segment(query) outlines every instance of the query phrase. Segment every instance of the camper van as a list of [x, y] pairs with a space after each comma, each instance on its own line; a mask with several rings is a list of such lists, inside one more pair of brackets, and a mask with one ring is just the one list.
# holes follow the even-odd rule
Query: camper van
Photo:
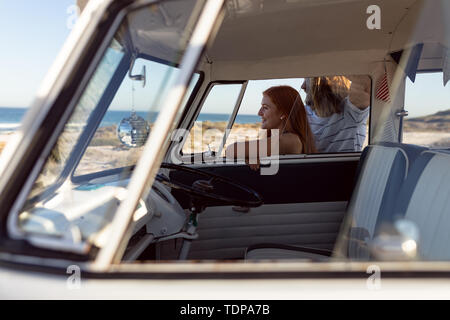
[[449, 298], [450, 289], [450, 170], [450, 1], [444, 0], [94, 0], [78, 2], [82, 13], [53, 66], [48, 73], [18, 131], [5, 148], [0, 159], [0, 298], [99, 298], [192, 299]]

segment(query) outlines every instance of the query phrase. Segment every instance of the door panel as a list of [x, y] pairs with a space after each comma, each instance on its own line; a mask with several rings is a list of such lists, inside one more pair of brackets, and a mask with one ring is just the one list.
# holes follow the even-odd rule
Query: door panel
[[[245, 213], [234, 211], [232, 206], [214, 207], [207, 208], [198, 218], [198, 230], [199, 238], [193, 241], [188, 259], [243, 259], [246, 248], [251, 245], [262, 243], [272, 243], [296, 245], [332, 250], [345, 212], [347, 202], [328, 202], [326, 203], [309, 203], [264, 205], [257, 208], [251, 208], [249, 212]], [[182, 243], [166, 242], [161, 245], [161, 259], [176, 259]]]
[[346, 207], [346, 202], [332, 202], [330, 203], [309, 203], [299, 204], [265, 205], [258, 208], [253, 208], [247, 213], [236, 212], [231, 207], [209, 208], [199, 217], [198, 239], [192, 243], [189, 259], [224, 259], [243, 258], [246, 248], [251, 245], [261, 243], [276, 243], [307, 246], [332, 250]]
[[[265, 204], [301, 203], [316, 202], [324, 202], [347, 201], [350, 199], [353, 188], [356, 170], [359, 160], [358, 159], [347, 160], [343, 159], [334, 161], [308, 162], [288, 163], [281, 163], [277, 174], [273, 175], [262, 175], [257, 171], [253, 171], [246, 165], [198, 165], [193, 167], [232, 179], [233, 181], [238, 182], [256, 190], [263, 198]], [[190, 184], [196, 179], [184, 173], [175, 171], [170, 173], [170, 177], [180, 181]], [[175, 196], [182, 204], [186, 209], [188, 205], [185, 195], [175, 191], [173, 192]], [[220, 192], [227, 192], [225, 189]]]
[[[254, 189], [260, 193], [264, 201], [264, 205], [257, 208], [251, 208], [248, 213], [235, 211], [232, 206], [210, 207], [198, 216], [198, 229], [199, 238], [192, 242], [189, 259], [243, 259], [245, 250], [249, 245], [264, 243], [273, 243], [304, 246], [332, 250], [352, 192], [358, 160], [352, 159], [338, 159], [316, 162], [299, 160], [295, 163], [282, 163], [277, 174], [270, 176], [260, 175], [259, 171], [252, 171], [247, 165], [197, 166], [197, 168], [230, 178]], [[182, 242], [160, 244], [161, 259], [175, 259]], [[171, 177], [191, 183], [192, 177], [188, 177], [180, 172], [172, 172]], [[185, 196], [173, 190], [173, 194], [187, 207], [188, 202]]]

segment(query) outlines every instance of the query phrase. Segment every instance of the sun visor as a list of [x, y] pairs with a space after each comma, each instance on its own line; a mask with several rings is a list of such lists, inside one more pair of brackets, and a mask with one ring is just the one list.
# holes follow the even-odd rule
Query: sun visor
[[422, 53], [424, 45], [425, 44], [421, 43], [417, 44], [411, 48], [394, 52], [393, 51], [390, 55], [395, 62], [403, 69], [405, 73], [410, 79], [414, 84], [419, 63]]
[[[145, 54], [172, 63], [178, 63], [179, 55], [179, 51], [186, 46], [188, 37], [192, 32], [186, 32], [193, 29], [193, 21], [189, 21], [195, 7], [196, 0], [184, 0], [165, 3], [155, 6], [149, 8], [150, 13], [143, 10], [136, 11], [128, 16], [128, 30], [120, 32], [121, 38], [120, 42], [125, 43], [128, 48], [132, 46], [133, 52]], [[125, 40], [128, 36], [132, 41]]]
[[450, 78], [450, 49], [446, 48], [444, 52], [445, 54], [443, 58], [443, 83], [445, 87]]

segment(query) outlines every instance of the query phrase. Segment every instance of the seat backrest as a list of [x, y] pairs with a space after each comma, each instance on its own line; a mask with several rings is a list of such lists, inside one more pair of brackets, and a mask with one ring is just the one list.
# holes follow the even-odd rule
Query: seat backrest
[[347, 217], [352, 220], [347, 222], [347, 227], [351, 224], [350, 233], [348, 236], [350, 241], [346, 245], [346, 254], [351, 258], [361, 259], [368, 258], [368, 251], [361, 248], [360, 243], [372, 238], [378, 226], [386, 222], [394, 220], [396, 198], [401, 187], [408, 175], [410, 168], [410, 164], [427, 148], [411, 145], [385, 142], [379, 144], [368, 146], [364, 151], [362, 155], [359, 168], [357, 181], [347, 211]]
[[434, 151], [430, 150], [422, 153], [420, 157], [416, 160], [398, 196], [398, 200], [395, 208], [395, 212], [403, 214], [405, 218], [414, 222], [417, 226], [419, 230], [419, 236], [418, 247], [420, 258], [424, 260], [450, 260], [450, 151]]
[[353, 222], [355, 227], [366, 229], [372, 237], [374, 231], [379, 224], [393, 219], [392, 213], [396, 201], [396, 197], [404, 181], [407, 177], [410, 169], [410, 165], [426, 148], [412, 145], [393, 143], [380, 143], [380, 144], [368, 146], [362, 155], [361, 160], [358, 179], [348, 208], [347, 214], [353, 216]]

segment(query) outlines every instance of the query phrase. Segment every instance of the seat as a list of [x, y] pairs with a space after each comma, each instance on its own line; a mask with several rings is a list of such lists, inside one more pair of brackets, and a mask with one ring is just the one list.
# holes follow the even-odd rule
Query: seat
[[430, 150], [422, 153], [418, 160], [414, 164], [398, 196], [398, 200], [395, 208], [395, 212], [404, 213], [404, 218], [415, 223], [419, 230], [418, 251], [420, 260], [450, 260], [450, 151], [444, 151]]
[[[377, 228], [384, 222], [392, 221], [396, 218], [394, 209], [396, 197], [403, 183], [407, 177], [412, 163], [427, 148], [413, 145], [384, 142], [366, 147], [362, 154], [358, 168], [356, 182], [352, 197], [349, 203], [345, 220], [352, 219], [348, 245], [346, 254], [353, 258], [364, 259], [368, 257], [368, 251], [361, 248], [358, 244], [372, 238]], [[300, 247], [288, 248], [284, 245], [274, 244], [248, 246], [244, 259], [303, 259], [324, 260], [324, 258], [331, 255], [327, 252], [321, 252], [317, 249]], [[311, 253], [311, 249], [316, 250]]]
[[288, 245], [267, 243], [268, 244], [256, 244], [248, 247], [246, 251], [245, 258], [247, 260], [254, 260], [277, 259], [305, 259], [319, 261], [323, 261], [328, 260], [332, 253], [332, 251], [307, 247], [299, 246], [292, 246]]

